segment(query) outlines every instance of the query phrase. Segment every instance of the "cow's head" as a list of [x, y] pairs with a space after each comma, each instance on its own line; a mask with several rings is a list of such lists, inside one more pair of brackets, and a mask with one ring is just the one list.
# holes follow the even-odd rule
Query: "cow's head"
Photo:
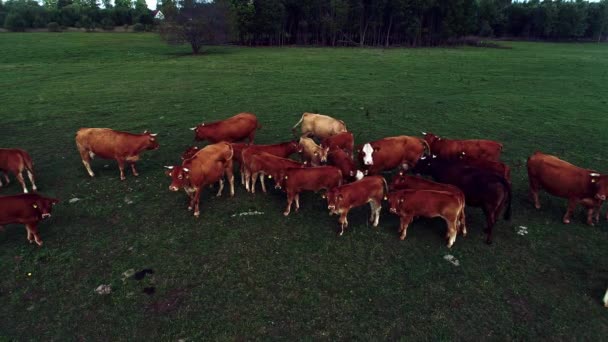
[[329, 190], [328, 190], [324, 196], [326, 198], [328, 205], [328, 209], [330, 213], [330, 215], [335, 214], [339, 214], [339, 206], [343, 199], [343, 196], [337, 188], [333, 188]]
[[283, 189], [285, 188], [285, 184], [289, 178], [289, 176], [283, 172], [279, 172], [279, 174], [275, 179], [275, 189]]
[[147, 137], [147, 144], [145, 145], [145, 149], [150, 150], [155, 150], [159, 148], [159, 145], [156, 138], [158, 134], [156, 133], [152, 133], [146, 130], [147, 131], [144, 131], [143, 135]]
[[350, 177], [355, 179], [355, 181], [361, 180], [366, 175], [360, 170], [351, 170], [349, 173], [349, 175]]
[[190, 146], [192, 147], [188, 147], [186, 151], [181, 155], [181, 159], [183, 160], [192, 158], [199, 150], [199, 147], [195, 146]]
[[208, 137], [208, 133], [209, 127], [204, 124], [206, 123], [202, 123], [194, 127], [190, 128], [190, 130], [194, 131], [195, 135], [195, 140], [206, 140]]
[[367, 166], [370, 166], [374, 164], [373, 157], [373, 153], [378, 152], [380, 149], [378, 147], [374, 148], [370, 143], [366, 143], [362, 148], [360, 152], [360, 153], [362, 157], [363, 164]]
[[595, 192], [595, 198], [604, 201], [608, 196], [608, 175], [602, 175], [598, 173], [592, 172], [590, 175], [590, 182], [591, 182]]
[[425, 141], [430, 145], [432, 145], [435, 141], [440, 140], [440, 138], [432, 133], [428, 132], [420, 132], [423, 134], [424, 138]]
[[329, 151], [329, 147], [319, 147], [318, 149], [317, 147], [313, 153], [316, 160], [317, 159], [320, 163], [324, 163], [323, 164], [327, 162], [327, 156]]
[[51, 214], [52, 208], [55, 204], [60, 203], [58, 199], [41, 197], [37, 199], [31, 204], [34, 209], [39, 213], [41, 219], [43, 219], [51, 217]]
[[403, 189], [407, 187], [408, 179], [404, 172], [399, 172], [398, 174], [394, 176], [390, 185], [388, 189], [392, 191], [396, 189]]
[[403, 202], [403, 195], [399, 192], [391, 192], [393, 193], [389, 193], [388, 197], [389, 207], [389, 211], [394, 214], [398, 214], [400, 204]]
[[190, 169], [182, 166], [165, 166], [166, 170], [167, 168], [166, 174], [172, 178], [172, 181], [169, 187], [169, 191], [177, 191], [185, 186], [189, 184], [190, 174]]
[[418, 174], [430, 174], [432, 169], [439, 159], [438, 159], [437, 155], [433, 154], [429, 156], [421, 156], [419, 160], [415, 166], [412, 170], [413, 173]]

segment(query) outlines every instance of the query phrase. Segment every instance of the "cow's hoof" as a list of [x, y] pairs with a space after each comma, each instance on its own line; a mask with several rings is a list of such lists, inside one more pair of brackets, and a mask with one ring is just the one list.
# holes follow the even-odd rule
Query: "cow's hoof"
[[194, 215], [195, 218], [199, 218], [200, 214], [200, 212], [195, 212]]
[[192, 211], [193, 208], [189, 206], [187, 209], [188, 211]]
[[405, 237], [404, 236], [400, 236], [399, 238], [401, 241], [405, 240]]
[[283, 214], [284, 216], [288, 216], [289, 214], [289, 212], [284, 212]]
[[42, 247], [43, 246], [43, 242], [41, 240], [40, 242], [36, 242], [36, 244], [39, 246], [37, 247]]
[[570, 220], [568, 219], [564, 219], [563, 222], [565, 224], [570, 224]]

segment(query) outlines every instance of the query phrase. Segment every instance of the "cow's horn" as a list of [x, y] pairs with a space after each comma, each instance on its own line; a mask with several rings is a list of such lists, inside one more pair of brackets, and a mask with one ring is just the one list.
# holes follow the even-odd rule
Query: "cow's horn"
[[153, 134], [151, 133], [150, 132], [150, 136], [155, 137], [159, 134], [157, 133]]
[[188, 128], [193, 131], [196, 130], [196, 127], [191, 127], [193, 128]]
[[590, 176], [593, 177], [598, 177], [601, 175], [598, 173], [590, 173]]
[[422, 135], [427, 135], [427, 133], [426, 132], [422, 132], [421, 131]]
[[173, 166], [164, 166], [164, 168], [171, 170], [175, 167]]
[[148, 132], [148, 130], [146, 130], [142, 133], [145, 134], [149, 133]]
[[183, 171], [188, 172], [189, 172], [191, 171], [187, 168], [183, 168]]

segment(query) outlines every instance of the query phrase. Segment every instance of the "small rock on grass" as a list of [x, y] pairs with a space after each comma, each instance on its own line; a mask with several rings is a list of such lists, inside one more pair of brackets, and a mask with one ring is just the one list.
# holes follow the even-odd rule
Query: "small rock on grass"
[[97, 294], [102, 295], [110, 294], [111, 292], [111, 285], [101, 284], [94, 290]]

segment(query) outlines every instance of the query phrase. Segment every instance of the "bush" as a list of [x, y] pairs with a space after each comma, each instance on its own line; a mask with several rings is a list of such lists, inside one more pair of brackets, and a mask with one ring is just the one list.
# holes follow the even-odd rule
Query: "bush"
[[11, 31], [17, 32], [21, 32], [25, 31], [26, 26], [27, 26], [25, 21], [23, 17], [22, 17], [20, 13], [12, 12], [11, 12], [6, 16], [5, 20], [4, 25], [5, 28]]
[[106, 17], [101, 22], [101, 26], [103, 30], [112, 31], [115, 29], [115, 25], [114, 21], [110, 18]]
[[47, 24], [47, 28], [49, 32], [61, 32], [61, 28], [59, 24], [56, 22], [51, 22]]
[[144, 25], [140, 23], [136, 23], [133, 27], [133, 31], [136, 32], [141, 32], [145, 31], [145, 25]]

